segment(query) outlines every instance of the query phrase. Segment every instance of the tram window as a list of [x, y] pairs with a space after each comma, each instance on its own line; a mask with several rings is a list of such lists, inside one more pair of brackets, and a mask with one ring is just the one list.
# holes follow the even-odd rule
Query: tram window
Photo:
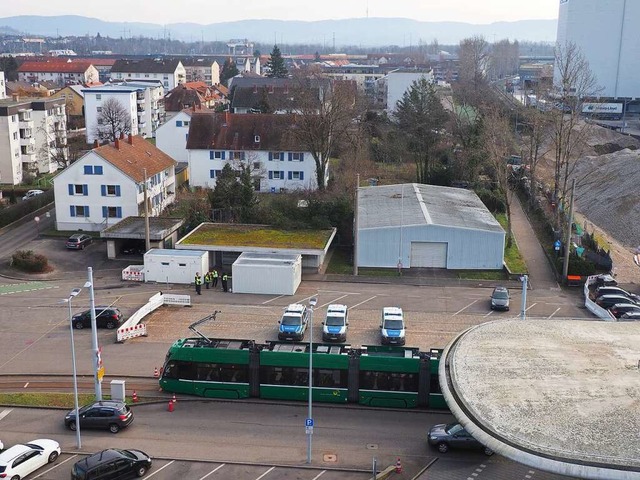
[[171, 366], [171, 364], [168, 365], [167, 370], [169, 371], [164, 374], [169, 378], [181, 379], [188, 380], [196, 380], [196, 365], [191, 362], [175, 361], [175, 365]]
[[442, 393], [439, 381], [439, 377], [438, 374], [432, 374], [430, 377], [430, 386], [429, 393], [435, 394], [439, 394]]
[[304, 386], [308, 385], [308, 368], [284, 367], [273, 367], [267, 366], [261, 368], [261, 383], [265, 384], [299, 386]]
[[361, 371], [360, 378], [360, 388], [366, 390], [376, 390], [397, 391], [418, 392], [418, 381], [417, 374], [413, 373], [384, 372], [370, 371]]
[[172, 361], [167, 364], [165, 368], [164, 367], [163, 376], [164, 378], [175, 379], [179, 378], [178, 375], [178, 369], [176, 363], [177, 362]]
[[197, 366], [197, 375], [196, 379], [200, 381], [225, 382], [231, 382], [248, 383], [248, 367], [243, 365], [227, 364], [203, 363], [199, 363]]
[[314, 385], [319, 387], [338, 388], [347, 388], [347, 384], [346, 377], [347, 379], [346, 371], [337, 369], [314, 369]]

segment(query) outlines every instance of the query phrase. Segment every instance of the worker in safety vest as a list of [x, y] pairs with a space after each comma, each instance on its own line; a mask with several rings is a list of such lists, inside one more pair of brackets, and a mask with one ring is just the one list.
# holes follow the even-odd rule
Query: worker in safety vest
[[228, 292], [228, 277], [226, 273], [222, 275], [222, 288], [224, 292]]
[[212, 276], [211, 272], [207, 272], [204, 276], [204, 282], [206, 289], [209, 289], [212, 282]]
[[199, 273], [198, 271], [195, 275], [195, 279], [194, 280], [196, 292], [199, 295], [201, 295], [201, 292], [202, 278]]
[[212, 273], [213, 288], [217, 288], [219, 274], [215, 268]]

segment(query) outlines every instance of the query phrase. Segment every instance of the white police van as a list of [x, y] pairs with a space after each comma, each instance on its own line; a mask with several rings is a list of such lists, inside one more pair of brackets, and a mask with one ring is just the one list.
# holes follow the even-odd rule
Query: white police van
[[299, 304], [290, 304], [285, 310], [279, 323], [278, 340], [290, 340], [299, 341], [303, 339], [306, 331], [308, 320], [308, 314], [306, 306]]
[[325, 321], [321, 323], [323, 324], [322, 335], [322, 340], [328, 342], [333, 341], [342, 342], [346, 341], [348, 326], [348, 309], [346, 305], [338, 304], [332, 304], [328, 306]]
[[381, 343], [384, 345], [394, 344], [395, 345], [405, 345], [405, 325], [402, 308], [396, 307], [384, 307], [382, 311], [382, 316], [380, 328], [381, 330]]

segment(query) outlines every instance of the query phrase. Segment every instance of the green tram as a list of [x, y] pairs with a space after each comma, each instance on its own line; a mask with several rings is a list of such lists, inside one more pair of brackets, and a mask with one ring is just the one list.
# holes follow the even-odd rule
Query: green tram
[[[159, 382], [163, 391], [209, 397], [230, 399], [256, 397], [266, 399], [306, 401], [308, 397], [309, 367], [309, 343], [270, 342], [260, 344], [247, 340], [188, 338], [178, 340], [169, 348]], [[313, 344], [312, 396], [314, 401], [332, 403], [359, 403], [366, 406], [405, 408], [425, 407], [439, 409], [447, 409], [439, 387], [438, 368], [441, 350], [433, 349], [428, 352], [421, 352], [416, 348], [392, 346], [364, 346], [357, 349], [347, 345]]]

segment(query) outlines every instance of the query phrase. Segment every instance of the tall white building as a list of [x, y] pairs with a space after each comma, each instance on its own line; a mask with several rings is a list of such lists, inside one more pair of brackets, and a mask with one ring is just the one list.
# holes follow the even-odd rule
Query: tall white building
[[640, 0], [560, 0], [557, 41], [560, 46], [572, 43], [579, 47], [589, 64], [591, 70], [597, 79], [597, 83], [603, 90], [598, 94], [602, 97], [621, 98], [640, 98], [640, 82], [638, 82], [638, 73], [640, 69], [640, 36], [637, 28], [640, 17]]
[[2, 99], [6, 98], [6, 88], [4, 72], [0, 70], [0, 99]]

